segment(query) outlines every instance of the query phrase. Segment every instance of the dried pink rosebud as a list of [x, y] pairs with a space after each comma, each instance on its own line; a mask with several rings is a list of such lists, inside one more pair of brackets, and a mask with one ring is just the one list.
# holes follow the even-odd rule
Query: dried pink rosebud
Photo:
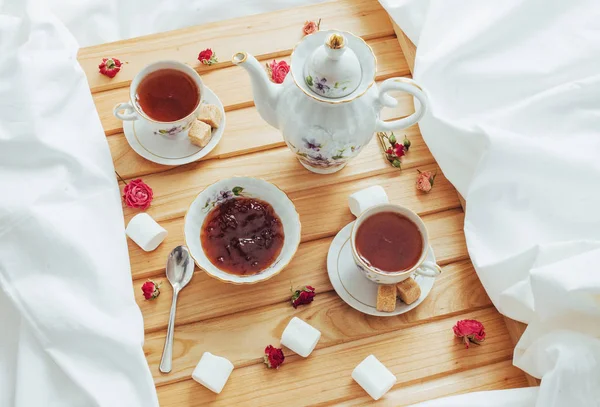
[[266, 64], [268, 74], [272, 82], [279, 84], [283, 83], [283, 82], [290, 70], [290, 66], [288, 65], [286, 61], [280, 61], [278, 62], [274, 60], [270, 63]]
[[483, 324], [476, 320], [472, 320], [469, 319], [465, 320], [459, 320], [453, 328], [454, 336], [461, 338], [464, 342], [467, 348], [469, 348], [470, 341], [476, 344], [479, 344], [484, 341], [486, 336]]
[[126, 184], [123, 191], [123, 199], [127, 207], [142, 209], [144, 210], [148, 209], [151, 204], [153, 197], [153, 191], [150, 186], [146, 184], [140, 179], [135, 179]]
[[112, 78], [120, 71], [122, 64], [120, 60], [116, 58], [102, 58], [102, 62], [99, 65], [99, 72], [107, 77]]
[[432, 174], [430, 171], [423, 171], [417, 170], [419, 174], [417, 178], [416, 184], [416, 188], [421, 191], [425, 193], [429, 193], [433, 186], [435, 178], [437, 175], [437, 173]]

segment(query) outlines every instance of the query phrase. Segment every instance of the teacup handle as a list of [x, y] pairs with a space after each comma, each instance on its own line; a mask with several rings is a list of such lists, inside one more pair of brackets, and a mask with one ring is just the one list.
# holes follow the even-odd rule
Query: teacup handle
[[430, 277], [434, 278], [440, 275], [442, 271], [441, 267], [435, 263], [430, 261], [425, 261], [417, 268], [416, 273], [423, 276]]
[[[116, 105], [113, 109], [113, 113], [115, 117], [119, 119], [124, 121], [128, 121], [137, 120], [137, 115], [133, 107], [129, 101], [124, 103], [120, 103]], [[126, 112], [122, 113], [119, 111], [123, 110]]]
[[416, 111], [410, 115], [400, 119], [389, 121], [384, 121], [378, 118], [376, 125], [376, 132], [382, 131], [384, 132], [404, 129], [418, 122], [423, 116], [427, 109], [428, 102], [426, 94], [418, 84], [411, 79], [402, 77], [386, 79], [382, 84], [379, 90], [379, 103], [385, 107], [395, 107], [399, 102], [387, 93], [393, 90], [400, 90], [408, 93], [417, 98], [420, 104], [415, 105]]

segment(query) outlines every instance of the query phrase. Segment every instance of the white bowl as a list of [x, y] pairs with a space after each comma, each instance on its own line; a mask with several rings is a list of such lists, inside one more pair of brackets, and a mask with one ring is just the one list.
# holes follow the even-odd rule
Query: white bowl
[[[198, 267], [211, 276], [225, 282], [236, 284], [252, 284], [264, 281], [278, 274], [290, 262], [297, 250], [301, 237], [301, 226], [298, 214], [293, 203], [283, 191], [274, 185], [261, 179], [246, 177], [234, 177], [219, 181], [209, 186], [199, 194], [190, 206], [185, 216], [184, 229], [185, 242]], [[282, 222], [284, 231], [284, 244], [278, 257], [269, 267], [257, 274], [245, 276], [231, 274], [221, 270], [211, 263], [205, 254], [201, 243], [200, 234], [202, 226], [207, 215], [214, 206], [228, 199], [235, 199], [237, 196], [251, 197], [262, 200], [270, 204]]]

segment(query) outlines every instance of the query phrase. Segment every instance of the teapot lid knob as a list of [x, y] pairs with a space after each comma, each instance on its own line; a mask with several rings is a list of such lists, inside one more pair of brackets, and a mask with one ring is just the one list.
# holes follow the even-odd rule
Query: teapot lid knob
[[337, 33], [333, 33], [325, 42], [325, 49], [329, 58], [333, 60], [339, 60], [342, 56], [346, 50], [346, 46], [345, 39], [343, 35]]
[[311, 90], [317, 94], [329, 98], [339, 98], [344, 97], [352, 93], [362, 81], [362, 69], [357, 56], [353, 50], [347, 45], [347, 41], [344, 35], [338, 32], [333, 32], [325, 38], [323, 46], [317, 48], [309, 59], [306, 65], [306, 81]]

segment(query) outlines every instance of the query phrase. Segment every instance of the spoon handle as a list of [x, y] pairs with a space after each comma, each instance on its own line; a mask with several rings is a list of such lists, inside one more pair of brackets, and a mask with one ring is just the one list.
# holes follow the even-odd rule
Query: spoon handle
[[172, 368], [172, 351], [174, 331], [176, 308], [177, 301], [179, 290], [174, 290], [168, 326], [167, 335], [165, 341], [163, 352], [160, 364], [159, 369], [162, 373], [167, 373], [171, 372]]

